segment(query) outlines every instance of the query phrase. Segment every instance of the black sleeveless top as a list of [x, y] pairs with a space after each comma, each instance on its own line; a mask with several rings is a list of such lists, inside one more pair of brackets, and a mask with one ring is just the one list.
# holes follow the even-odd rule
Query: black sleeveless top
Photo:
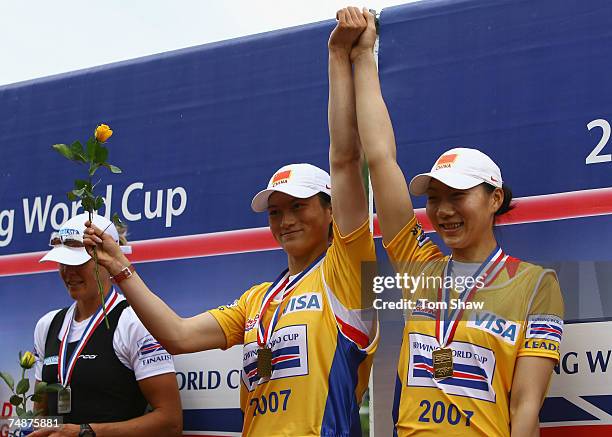
[[[64, 423], [82, 424], [125, 421], [143, 415], [147, 402], [140, 390], [133, 371], [127, 368], [117, 357], [113, 347], [113, 337], [121, 314], [128, 305], [127, 301], [121, 301], [108, 315], [110, 330], [103, 321], [94, 332], [85, 347], [76, 363], [70, 384], [71, 392], [71, 413], [62, 415]], [[68, 308], [64, 308], [56, 314], [50, 325], [45, 344], [45, 358], [58, 356], [60, 341], [58, 337]], [[43, 365], [42, 380], [49, 384], [58, 382], [58, 364]], [[57, 393], [48, 393], [48, 415], [57, 417]], [[70, 357], [78, 342], [67, 344], [66, 359]]]

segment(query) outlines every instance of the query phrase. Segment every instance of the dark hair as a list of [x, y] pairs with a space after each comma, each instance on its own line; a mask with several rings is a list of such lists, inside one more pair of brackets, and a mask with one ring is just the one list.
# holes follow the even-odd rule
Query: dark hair
[[[322, 192], [318, 192], [317, 195], [319, 199], [320, 203], [323, 208], [331, 208], [331, 196], [326, 193]], [[331, 222], [329, 227], [328, 234], [328, 238], [331, 239], [333, 235], [333, 225]]]
[[326, 208], [331, 207], [331, 196], [326, 193], [322, 192], [318, 192], [317, 195], [321, 204], [323, 208]]
[[[512, 210], [515, 206], [511, 204], [513, 195], [512, 194], [512, 190], [503, 182], [502, 188], [504, 195], [503, 203], [495, 213], [495, 216], [500, 216]], [[488, 193], [491, 193], [497, 188], [487, 183], [483, 183], [484, 188], [486, 189]]]

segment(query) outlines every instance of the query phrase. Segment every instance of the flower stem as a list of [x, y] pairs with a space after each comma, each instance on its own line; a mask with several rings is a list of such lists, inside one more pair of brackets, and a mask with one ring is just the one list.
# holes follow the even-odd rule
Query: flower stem
[[[26, 393], [25, 393], [23, 394], [22, 395], [22, 401], [23, 411], [27, 413], [26, 397]], [[25, 374], [26, 370], [27, 369], [23, 368], [22, 371], [21, 379], [23, 380], [25, 378]]]
[[[105, 323], [107, 330], [110, 330], [110, 327], [107, 315], [104, 296], [104, 293], [101, 281], [100, 281], [98, 265], [98, 261], [96, 247], [93, 247], [93, 255], [95, 270], [95, 275], [101, 300], [105, 321]], [[93, 223], [93, 216], [92, 211], [88, 211], [89, 215], [89, 221]], [[90, 185], [91, 183], [91, 177], [90, 179]]]

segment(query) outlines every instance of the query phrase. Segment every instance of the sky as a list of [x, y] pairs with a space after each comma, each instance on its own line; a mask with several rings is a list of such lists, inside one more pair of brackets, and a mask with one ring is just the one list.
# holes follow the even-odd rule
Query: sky
[[[304, 0], [300, 1], [258, 0], [114, 0], [94, 1], [72, 0], [0, 0], [0, 86], [47, 76], [207, 43], [330, 19], [334, 17], [337, 10], [348, 5], [347, 0]], [[408, 3], [415, 0], [370, 0], [367, 5], [353, 4], [379, 10], [386, 7]]]

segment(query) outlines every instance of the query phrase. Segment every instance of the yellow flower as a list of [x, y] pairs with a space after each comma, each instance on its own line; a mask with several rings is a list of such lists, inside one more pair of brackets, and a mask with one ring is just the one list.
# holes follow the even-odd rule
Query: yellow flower
[[108, 125], [104, 124], [100, 124], [95, 130], [95, 137], [100, 143], [104, 143], [105, 142], [112, 136], [113, 132]]
[[29, 369], [32, 368], [36, 361], [36, 357], [30, 351], [26, 351], [21, 357], [20, 362], [20, 366], [25, 369]]

